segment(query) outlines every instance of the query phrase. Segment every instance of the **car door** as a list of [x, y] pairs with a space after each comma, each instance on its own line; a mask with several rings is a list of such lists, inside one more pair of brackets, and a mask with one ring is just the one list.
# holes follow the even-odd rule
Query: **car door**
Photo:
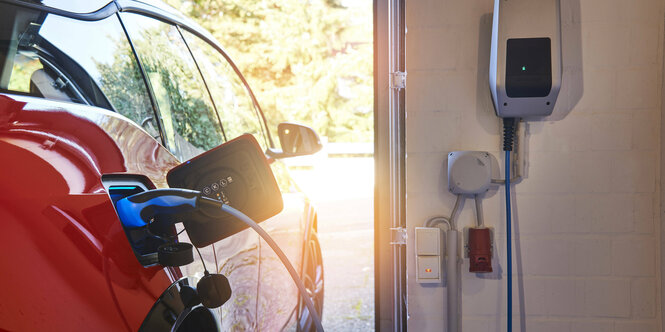
[[[261, 111], [257, 108], [245, 84], [227, 57], [211, 44], [187, 31], [181, 31], [201, 71], [209, 89], [227, 138], [231, 139], [246, 133], [254, 134], [264, 150], [270, 147], [271, 141]], [[273, 250], [261, 238], [260, 245], [260, 258], [259, 287], [257, 307], [257, 328], [262, 331], [277, 331], [283, 329], [288, 323], [298, 302], [298, 291], [288, 273]], [[304, 232], [306, 226], [303, 216], [307, 206], [304, 195], [295, 188], [283, 163], [272, 159], [271, 167], [278, 181], [284, 202], [284, 208], [282, 212], [260, 224], [275, 240], [291, 261], [296, 269], [300, 270]]]
[[[172, 282], [161, 266], [142, 266], [134, 255], [101, 180], [102, 175], [110, 173], [146, 174], [157, 186], [165, 186], [164, 173], [178, 162], [174, 157], [141, 129], [109, 110], [119, 110], [139, 116], [152, 112], [146, 88], [138, 71], [122, 26], [115, 14], [89, 21], [82, 21], [37, 9], [2, 3], [0, 7], [1, 29], [0, 47], [3, 59], [0, 88], [0, 107], [4, 123], [0, 124], [0, 152], [7, 159], [0, 180], [5, 193], [0, 204], [4, 232], [11, 235], [2, 250], [20, 254], [4, 256], [3, 266], [14, 267], [0, 277], [4, 302], [13, 304], [0, 310], [0, 330], [137, 330], [159, 293]], [[128, 69], [122, 73], [125, 99], [116, 99], [111, 92], [115, 87], [106, 80], [115, 67]]]
[[[219, 116], [211, 99], [200, 71], [183, 39], [180, 29], [176, 26], [148, 17], [132, 13], [121, 13], [122, 19], [144, 72], [157, 105], [159, 123], [167, 148], [183, 162], [224, 142], [228, 138], [220, 123]], [[258, 236], [250, 228], [200, 250], [208, 270], [226, 275], [231, 285], [233, 292], [231, 299], [221, 307], [222, 330], [256, 330], [256, 298], [259, 276], [259, 245]], [[184, 275], [202, 275], [203, 265], [197, 261], [183, 268]], [[187, 242], [186, 233], [182, 233], [182, 240]]]

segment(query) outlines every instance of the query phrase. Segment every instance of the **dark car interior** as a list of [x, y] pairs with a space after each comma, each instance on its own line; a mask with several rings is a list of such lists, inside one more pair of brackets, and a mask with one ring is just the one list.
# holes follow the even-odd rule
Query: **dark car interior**
[[9, 92], [49, 99], [85, 104], [89, 104], [112, 110], [112, 105], [83, 68], [39, 34], [42, 24], [47, 18], [49, 14], [11, 6], [1, 5], [2, 9], [0, 16], [0, 61], [2, 65], [0, 75], [0, 91]]

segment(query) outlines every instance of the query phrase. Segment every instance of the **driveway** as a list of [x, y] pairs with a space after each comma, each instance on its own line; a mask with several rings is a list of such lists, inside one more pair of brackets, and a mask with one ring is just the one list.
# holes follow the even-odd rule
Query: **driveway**
[[325, 282], [325, 293], [323, 319], [323, 324], [326, 329], [332, 331], [374, 331], [374, 285], [373, 196], [374, 164], [372, 158], [321, 158], [309, 167], [292, 167], [291, 172], [294, 178], [316, 205], [319, 215], [319, 234], [324, 262]]

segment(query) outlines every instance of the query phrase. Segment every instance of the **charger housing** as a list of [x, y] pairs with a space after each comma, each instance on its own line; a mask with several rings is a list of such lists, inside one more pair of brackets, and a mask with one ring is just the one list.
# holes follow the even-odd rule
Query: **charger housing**
[[489, 82], [492, 97], [497, 115], [503, 118], [548, 116], [552, 113], [560, 90], [562, 77], [561, 28], [560, 0], [495, 0], [492, 29]]

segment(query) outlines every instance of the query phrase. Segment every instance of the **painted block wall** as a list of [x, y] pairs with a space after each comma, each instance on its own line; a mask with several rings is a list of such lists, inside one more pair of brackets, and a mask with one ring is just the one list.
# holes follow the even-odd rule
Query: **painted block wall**
[[[528, 123], [525, 143], [526, 177], [514, 187], [514, 228], [518, 232], [513, 273], [519, 274], [514, 283], [514, 330], [571, 332], [586, 331], [661, 331], [661, 162], [661, 134], [664, 18], [665, 2], [657, 0], [622, 1], [616, 0], [562, 0], [563, 86], [553, 115], [546, 119]], [[447, 191], [446, 153], [457, 150], [481, 150], [491, 152], [502, 166], [500, 120], [495, 117], [487, 82], [493, 0], [408, 0], [406, 4], [407, 130], [407, 219], [409, 239], [414, 239], [414, 229], [433, 216], [450, 214], [456, 197]], [[462, 331], [505, 331], [506, 294], [505, 275], [505, 228], [504, 188], [495, 186], [483, 200], [485, 223], [496, 228], [495, 274], [481, 276], [468, 273], [468, 258], [462, 266]], [[407, 243], [407, 260], [409, 331], [444, 331], [446, 326], [446, 285], [423, 286], [415, 282], [414, 241]], [[476, 220], [473, 202], [466, 200], [458, 220], [460, 227], [472, 226]]]

